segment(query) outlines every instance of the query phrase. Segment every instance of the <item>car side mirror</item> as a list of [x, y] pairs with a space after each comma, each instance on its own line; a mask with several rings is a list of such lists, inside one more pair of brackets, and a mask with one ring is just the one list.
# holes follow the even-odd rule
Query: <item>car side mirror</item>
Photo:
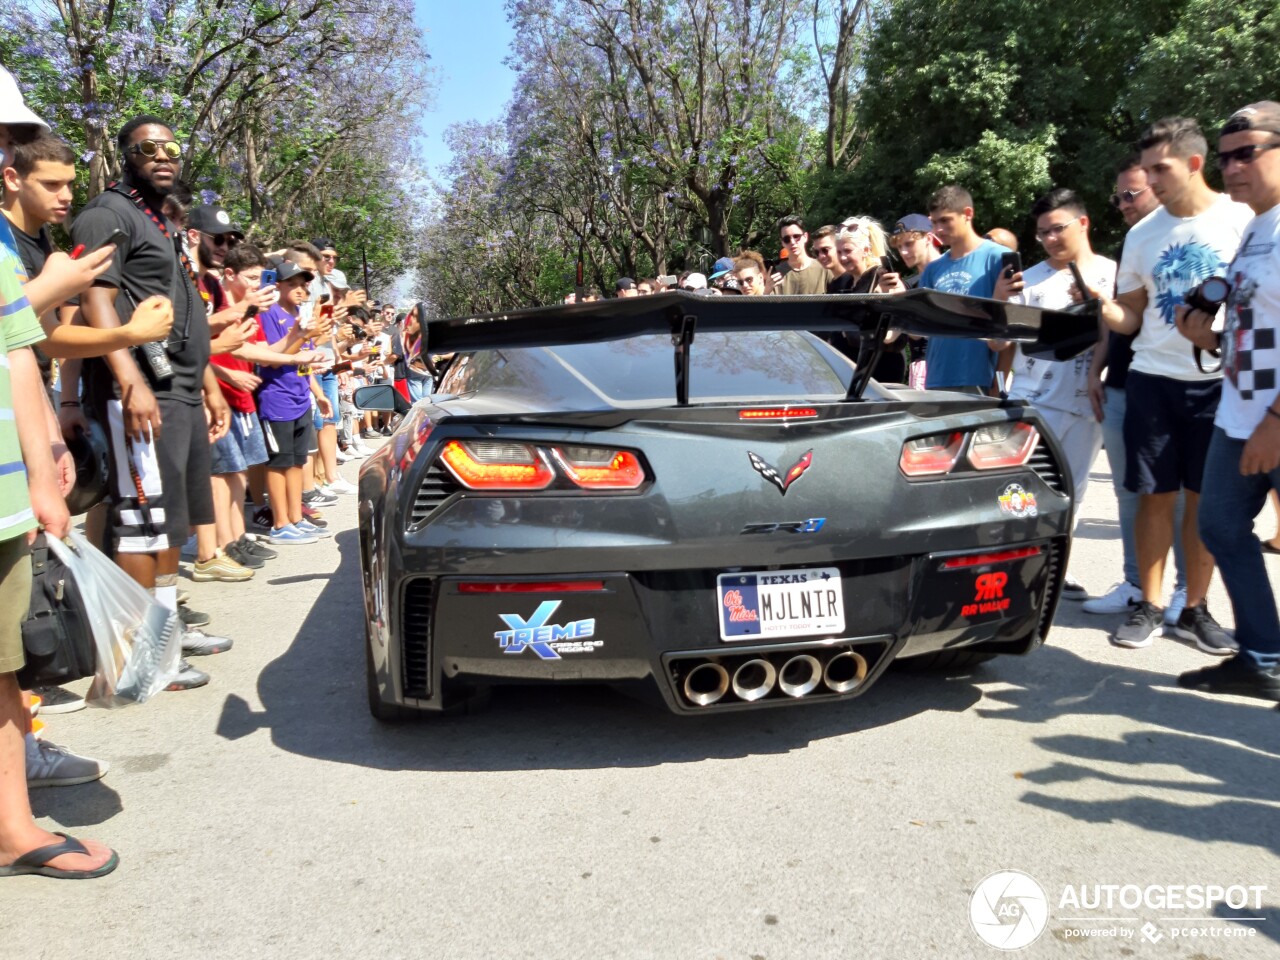
[[397, 395], [393, 385], [389, 384], [376, 384], [357, 387], [354, 392], [353, 401], [356, 408], [364, 411], [385, 412], [395, 412]]

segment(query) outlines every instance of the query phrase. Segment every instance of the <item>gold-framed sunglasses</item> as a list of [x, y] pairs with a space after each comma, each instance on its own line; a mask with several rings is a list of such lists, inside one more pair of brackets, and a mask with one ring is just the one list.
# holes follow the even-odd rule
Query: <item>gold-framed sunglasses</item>
[[156, 158], [159, 154], [163, 153], [165, 158], [172, 160], [178, 160], [182, 154], [181, 145], [175, 141], [144, 139], [128, 148], [128, 152], [138, 154], [150, 159]]

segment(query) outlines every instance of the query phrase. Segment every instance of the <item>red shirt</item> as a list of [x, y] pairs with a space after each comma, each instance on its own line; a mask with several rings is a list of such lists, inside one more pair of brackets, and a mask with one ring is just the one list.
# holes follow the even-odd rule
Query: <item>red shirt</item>
[[[238, 413], [256, 413], [257, 409], [252, 392], [238, 389], [219, 379], [219, 385], [231, 410]], [[219, 280], [206, 273], [200, 276], [200, 290], [205, 296], [211, 314], [226, 309], [227, 299]], [[223, 368], [253, 373], [253, 364], [228, 353], [212, 355], [210, 362]], [[261, 340], [260, 329], [254, 339]]]

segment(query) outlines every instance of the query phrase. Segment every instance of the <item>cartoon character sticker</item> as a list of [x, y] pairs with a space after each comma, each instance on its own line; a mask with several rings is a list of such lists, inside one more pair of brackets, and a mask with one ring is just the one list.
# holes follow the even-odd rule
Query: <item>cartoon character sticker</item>
[[1032, 518], [1038, 515], [1036, 500], [1035, 496], [1018, 483], [1009, 483], [998, 496], [998, 502], [1002, 512], [1016, 518]]

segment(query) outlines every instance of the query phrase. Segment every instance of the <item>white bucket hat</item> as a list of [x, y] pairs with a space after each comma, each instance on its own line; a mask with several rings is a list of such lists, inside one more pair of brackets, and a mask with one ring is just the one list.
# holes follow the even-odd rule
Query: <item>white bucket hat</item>
[[16, 81], [10, 72], [0, 65], [0, 124], [11, 125], [35, 125], [47, 132], [50, 127], [26, 106]]

